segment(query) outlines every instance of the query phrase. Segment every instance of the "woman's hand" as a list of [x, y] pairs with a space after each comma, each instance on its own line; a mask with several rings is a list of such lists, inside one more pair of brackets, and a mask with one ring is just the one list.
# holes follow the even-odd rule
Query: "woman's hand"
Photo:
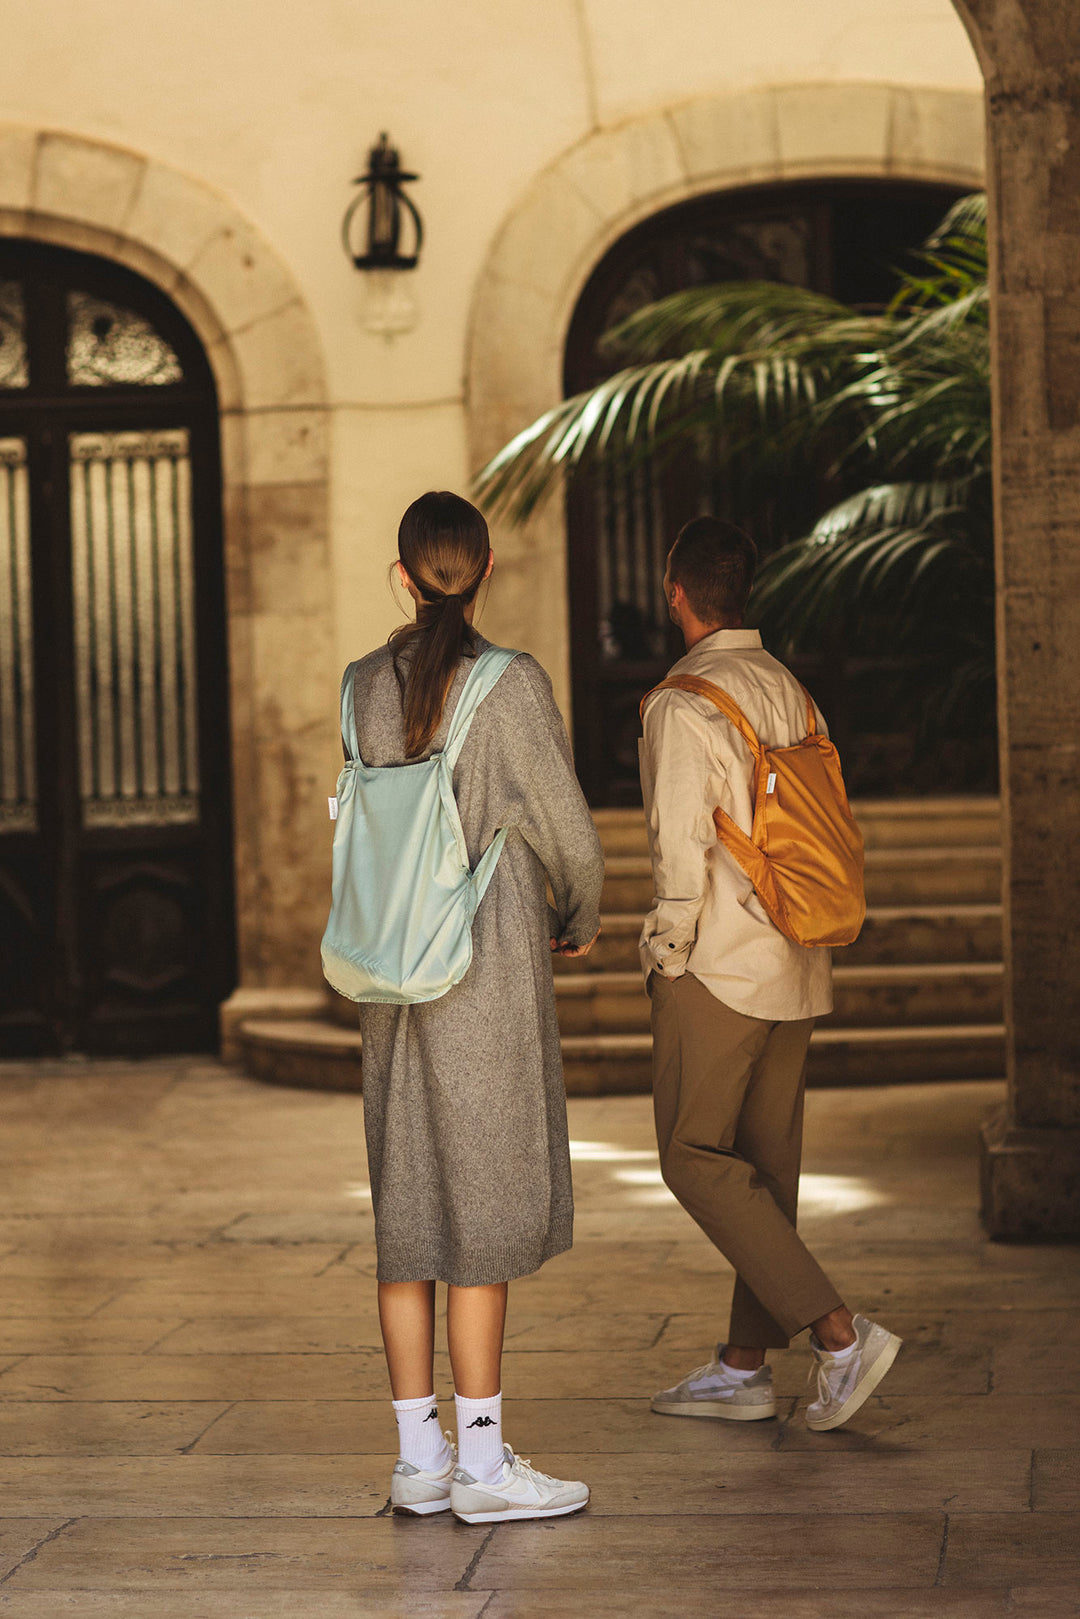
[[561, 942], [553, 938], [549, 939], [552, 952], [568, 958], [580, 958], [586, 956], [599, 937], [602, 930], [598, 928], [592, 939], [583, 946], [573, 946], [566, 942]]

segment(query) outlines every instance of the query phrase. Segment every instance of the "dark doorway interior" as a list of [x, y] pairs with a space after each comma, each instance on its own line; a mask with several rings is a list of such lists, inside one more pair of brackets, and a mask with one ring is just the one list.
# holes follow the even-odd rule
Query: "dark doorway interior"
[[213, 1048], [218, 1005], [233, 986], [235, 963], [218, 418], [214, 382], [201, 344], [171, 301], [138, 276], [98, 258], [33, 244], [0, 243], [0, 1056], [73, 1051], [108, 1054]]
[[[684, 650], [668, 619], [660, 585], [666, 551], [681, 524], [704, 510], [731, 517], [751, 527], [763, 554], [804, 533], [825, 505], [821, 490], [797, 486], [778, 490], [749, 509], [733, 475], [711, 480], [704, 460], [689, 454], [677, 463], [609, 473], [574, 485], [567, 500], [575, 748], [579, 770], [593, 806], [640, 803], [637, 766], [638, 701]], [[897, 182], [836, 181], [772, 186], [720, 193], [672, 208], [642, 223], [619, 241], [596, 267], [578, 301], [567, 340], [564, 380], [567, 395], [591, 387], [615, 369], [597, 346], [605, 331], [645, 304], [685, 288], [736, 279], [780, 281], [810, 287], [852, 305], [883, 306], [895, 291], [896, 273], [961, 193], [951, 186]], [[902, 764], [907, 738], [884, 734], [876, 696], [878, 675], [895, 678], [896, 670], [854, 668], [839, 647], [796, 668], [812, 684], [840, 746], [853, 793], [895, 793], [920, 789]], [[979, 785], [959, 779], [944, 786]]]

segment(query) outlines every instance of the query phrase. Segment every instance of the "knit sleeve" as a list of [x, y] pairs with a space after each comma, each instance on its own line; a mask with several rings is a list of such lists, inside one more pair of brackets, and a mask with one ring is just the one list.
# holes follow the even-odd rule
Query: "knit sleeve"
[[506, 669], [504, 701], [499, 706], [501, 739], [499, 766], [508, 803], [508, 823], [514, 825], [542, 863], [553, 893], [558, 940], [576, 947], [590, 942], [600, 926], [599, 904], [604, 875], [603, 855], [596, 827], [575, 774], [569, 740], [546, 673], [536, 660], [523, 653]]

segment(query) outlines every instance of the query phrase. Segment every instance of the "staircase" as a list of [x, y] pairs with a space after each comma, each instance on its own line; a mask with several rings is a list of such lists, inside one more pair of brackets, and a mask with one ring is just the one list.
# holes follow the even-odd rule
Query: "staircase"
[[[865, 802], [855, 807], [866, 845], [867, 920], [857, 943], [834, 953], [835, 1012], [814, 1029], [808, 1081], [816, 1086], [995, 1077], [1004, 1071], [1002, 928], [999, 806], [994, 798]], [[555, 981], [567, 1090], [574, 1095], [626, 1094], [650, 1089], [649, 1003], [643, 992], [637, 950], [642, 919], [651, 902], [652, 886], [644, 822], [638, 810], [595, 811], [607, 861], [601, 937], [585, 959], [555, 958]], [[281, 1083], [339, 1089], [360, 1089], [360, 1042], [353, 1005], [322, 991], [239, 991], [222, 1014], [225, 1055], [240, 1059], [249, 1073]]]

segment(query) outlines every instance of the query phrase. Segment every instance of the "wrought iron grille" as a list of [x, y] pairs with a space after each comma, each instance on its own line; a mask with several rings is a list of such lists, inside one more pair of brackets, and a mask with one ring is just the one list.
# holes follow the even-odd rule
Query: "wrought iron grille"
[[0, 280], [0, 388], [22, 388], [28, 385], [29, 377], [28, 358], [25, 329], [25, 316], [23, 290], [18, 281]]
[[167, 824], [197, 820], [199, 786], [192, 564], [191, 473], [186, 429], [75, 434], [69, 436], [71, 472], [71, 523], [80, 782], [84, 825]]
[[74, 385], [105, 386], [159, 386], [180, 382], [183, 378], [181, 364], [171, 345], [143, 316], [80, 290], [73, 290], [66, 295], [69, 327], [67, 349], [68, 381]]
[[10, 831], [35, 829], [36, 803], [30, 534], [26, 440], [15, 437], [0, 438], [0, 828]]

